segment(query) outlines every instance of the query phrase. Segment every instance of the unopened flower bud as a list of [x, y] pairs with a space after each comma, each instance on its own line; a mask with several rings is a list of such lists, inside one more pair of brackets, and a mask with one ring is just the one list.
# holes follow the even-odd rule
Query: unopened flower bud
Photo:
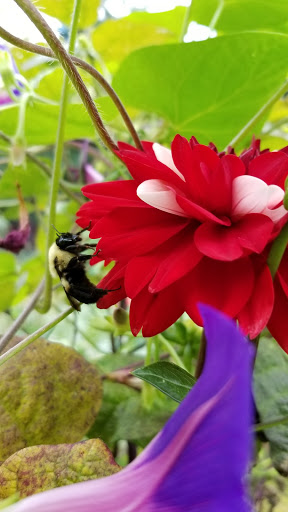
[[129, 328], [129, 316], [127, 311], [120, 307], [117, 307], [113, 312], [113, 319], [117, 327], [121, 327], [125, 326], [125, 328]]

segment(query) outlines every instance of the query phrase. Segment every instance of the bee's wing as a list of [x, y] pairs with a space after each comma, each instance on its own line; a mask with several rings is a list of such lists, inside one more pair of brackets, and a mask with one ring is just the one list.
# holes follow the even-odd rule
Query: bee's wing
[[78, 300], [77, 300], [73, 297], [65, 290], [64, 285], [63, 288], [70, 303], [73, 308], [78, 311], [81, 311], [81, 306]]

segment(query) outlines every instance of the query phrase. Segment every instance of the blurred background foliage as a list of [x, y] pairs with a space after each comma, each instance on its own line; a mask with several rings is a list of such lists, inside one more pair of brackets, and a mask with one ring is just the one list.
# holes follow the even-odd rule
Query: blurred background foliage
[[[175, 1], [163, 12], [149, 12], [148, 8], [160, 11], [168, 7], [168, 2], [143, 2], [83, 0], [74, 55], [94, 66], [114, 88], [126, 107], [140, 138], [169, 145], [176, 132], [190, 138], [193, 134], [202, 143], [214, 142], [221, 151], [231, 143], [240, 151], [250, 143], [252, 136], [261, 137], [261, 148], [279, 149], [288, 144], [288, 99], [286, 95], [288, 60], [288, 4], [286, 0], [195, 0], [191, 3]], [[22, 311], [44, 274], [47, 228], [48, 203], [59, 114], [63, 72], [58, 63], [40, 55], [33, 54], [0, 41], [0, 70], [2, 77], [0, 92], [0, 239], [4, 240], [8, 233], [19, 226], [19, 200], [16, 189], [19, 183], [32, 232], [19, 254], [0, 248], [0, 334], [5, 332]], [[103, 398], [100, 412], [85, 438], [100, 437], [106, 442], [120, 463], [125, 464], [158, 432], [177, 405], [171, 398], [170, 387], [166, 394], [132, 376], [129, 371], [161, 359], [179, 363], [193, 374], [201, 331], [185, 315], [161, 336], [149, 341], [148, 351], [145, 338], [132, 338], [127, 321], [114, 306], [110, 311], [96, 310], [94, 306], [83, 305], [81, 314], [73, 313], [46, 334], [45, 338], [72, 347], [101, 371], [103, 383]], [[88, 182], [128, 178], [128, 171], [101, 143], [75, 90], [69, 85], [69, 105], [65, 127], [65, 142], [62, 163], [62, 180], [58, 198], [56, 227], [61, 231], [75, 230], [75, 213], [82, 202], [81, 187]], [[257, 511], [287, 511], [288, 440], [288, 422], [259, 434], [252, 485]], [[255, 375], [255, 395], [260, 422], [288, 415], [288, 358], [271, 339], [261, 340]], [[133, 141], [112, 101], [92, 76], [81, 70], [81, 74], [114, 140]], [[72, 0], [42, 0], [39, 5], [66, 48], [73, 5]], [[43, 45], [43, 37], [33, 29], [12, 1], [0, 6], [1, 25], [15, 35]], [[51, 309], [44, 315], [34, 309], [21, 326], [18, 336], [25, 337], [62, 312], [67, 306], [65, 294], [55, 281]], [[17, 94], [12, 94], [5, 73], [13, 61], [6, 58], [10, 51], [18, 71], [13, 70]], [[100, 264], [88, 269], [89, 277], [97, 284], [105, 271]], [[118, 306], [127, 311], [126, 302]]]

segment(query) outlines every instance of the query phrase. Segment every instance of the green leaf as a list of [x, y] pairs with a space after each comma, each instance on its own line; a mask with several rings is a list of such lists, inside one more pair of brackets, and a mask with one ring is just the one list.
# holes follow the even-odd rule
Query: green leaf
[[[27, 107], [25, 124], [26, 128], [25, 134], [28, 145], [47, 145], [55, 143], [59, 116], [59, 106], [34, 102], [32, 106], [30, 103]], [[96, 133], [91, 120], [82, 104], [70, 104], [67, 113], [67, 120], [65, 126], [65, 140], [90, 137], [93, 138]], [[18, 105], [13, 105], [8, 107], [0, 109], [0, 118], [1, 130], [12, 137], [16, 132], [18, 120]]]
[[120, 19], [107, 20], [96, 28], [92, 35], [92, 39], [94, 47], [104, 60], [106, 65], [108, 65], [115, 71], [118, 67], [122, 59], [135, 49], [156, 44], [172, 43], [178, 41], [185, 14], [185, 8], [178, 7], [173, 10], [160, 13], [134, 12], [128, 16]]
[[287, 0], [228, 0], [222, 0], [221, 3], [217, 0], [193, 0], [190, 19], [204, 25], [209, 26], [220, 5], [219, 13], [214, 28], [224, 32], [234, 32], [248, 30], [260, 30], [287, 31], [288, 7]]
[[[39, 7], [44, 13], [49, 15], [55, 17], [65, 24], [69, 26], [71, 20], [73, 9], [74, 0], [43, 0], [39, 6]], [[99, 0], [82, 0], [81, 9], [80, 19], [78, 24], [79, 28], [84, 28], [93, 24], [97, 19], [97, 10], [99, 6], [100, 2]]]
[[62, 486], [108, 476], [117, 473], [121, 469], [115, 462], [111, 453], [105, 444], [99, 439], [92, 439], [74, 444], [63, 444], [50, 446], [44, 445], [25, 448], [15, 453], [4, 462], [0, 468], [0, 499], [4, 499], [18, 492], [21, 498], [40, 492]]
[[112, 441], [117, 441], [123, 439], [131, 440], [140, 444], [144, 445], [158, 433], [163, 427], [175, 410], [176, 406], [175, 402], [165, 400], [162, 402], [158, 401], [153, 404], [153, 408], [148, 410], [143, 406], [139, 392], [138, 395], [126, 401], [119, 404], [113, 412], [113, 417], [115, 428], [112, 438]]
[[93, 423], [101, 404], [102, 394], [101, 380], [97, 369], [89, 363], [73, 349], [57, 343], [50, 343], [39, 339], [16, 355], [0, 367], [0, 421], [2, 435], [0, 439], [0, 463], [5, 460], [14, 452], [25, 447], [42, 444], [74, 443], [81, 440]]
[[[288, 415], [288, 357], [275, 341], [275, 340], [263, 337], [259, 346], [254, 373], [254, 392], [257, 409], [260, 415], [260, 421], [264, 423], [279, 419]], [[264, 430], [266, 436], [270, 443], [270, 453], [274, 466], [283, 474], [288, 475], [288, 424], [287, 422], [280, 425]]]
[[173, 363], [163, 361], [154, 363], [145, 367], [134, 370], [132, 373], [139, 378], [149, 383], [174, 400], [178, 402], [181, 402], [196, 382], [195, 378], [189, 373]]
[[226, 36], [195, 43], [160, 46], [140, 49], [132, 53], [123, 63], [115, 77], [113, 86], [127, 105], [159, 114], [169, 121], [172, 131], [187, 137], [194, 135], [203, 143], [212, 141], [222, 149], [246, 124], [283, 84], [287, 74], [285, 66], [280, 66], [279, 62], [286, 60], [288, 49], [288, 37], [282, 35], [249, 33]]

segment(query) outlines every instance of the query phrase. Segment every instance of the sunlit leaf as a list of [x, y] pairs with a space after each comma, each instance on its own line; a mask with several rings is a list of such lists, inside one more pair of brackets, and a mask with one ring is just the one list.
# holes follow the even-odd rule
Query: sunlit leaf
[[145, 48], [133, 52], [123, 63], [114, 80], [114, 86], [126, 104], [142, 110], [157, 113], [169, 121], [172, 130], [188, 137], [194, 135], [203, 143], [207, 143], [211, 140], [222, 148], [233, 138], [283, 84], [286, 77], [286, 68], [279, 65], [279, 61], [286, 59], [288, 48], [288, 38], [282, 35], [249, 33], [221, 37], [201, 42]]
[[122, 59], [135, 49], [154, 44], [172, 43], [179, 40], [182, 25], [185, 14], [185, 8], [178, 7], [173, 10], [160, 13], [134, 12], [128, 16], [117, 20], [115, 19], [106, 21], [97, 27], [93, 33], [92, 39], [94, 47], [104, 60], [113, 70], [117, 69]]
[[209, 26], [214, 18], [215, 22], [214, 28], [221, 31], [228, 32], [235, 32], [245, 30], [264, 30], [287, 31], [288, 26], [287, 22], [288, 18], [288, 4], [286, 0], [226, 0], [204, 0], [193, 0], [190, 19], [204, 25]]
[[[39, 7], [42, 11], [58, 19], [65, 24], [69, 25], [71, 20], [73, 9], [74, 0], [41, 0]], [[79, 28], [83, 28], [92, 25], [97, 19], [97, 10], [99, 6], [100, 2], [99, 0], [82, 0], [81, 7], [81, 11], [79, 23]]]

